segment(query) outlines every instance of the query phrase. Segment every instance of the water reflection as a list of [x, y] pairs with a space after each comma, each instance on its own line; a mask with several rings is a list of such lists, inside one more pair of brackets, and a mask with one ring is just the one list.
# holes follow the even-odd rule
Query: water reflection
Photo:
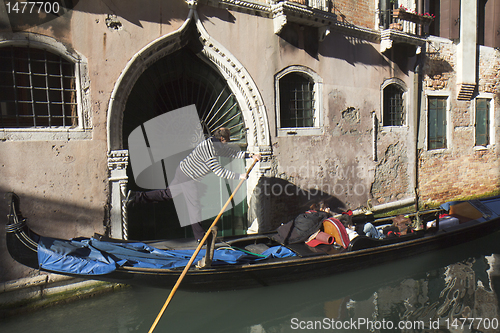
[[391, 331], [390, 329], [398, 329], [402, 332], [446, 332], [452, 329], [462, 332], [469, 332], [468, 328], [481, 332], [498, 332], [500, 327], [498, 321], [499, 316], [498, 297], [494, 290], [493, 283], [493, 276], [499, 272], [495, 270], [495, 260], [499, 259], [498, 254], [484, 257], [472, 258], [437, 269], [425, 272], [425, 277], [417, 278], [407, 278], [393, 284], [389, 284], [376, 289], [368, 299], [356, 299], [356, 295], [345, 297], [341, 301], [325, 302], [325, 316], [331, 318], [344, 321], [353, 318], [366, 318], [366, 325], [360, 325], [358, 332]]
[[[314, 332], [500, 332], [499, 296], [500, 292], [500, 247], [497, 240], [500, 232], [479, 241], [413, 258], [327, 278], [266, 288], [214, 293], [190, 293], [179, 290], [154, 332], [197, 332], [264, 333], [308, 331]], [[10, 318], [0, 322], [0, 332], [120, 332], [147, 332], [168, 295], [168, 290], [137, 288], [130, 288], [125, 290], [101, 297], [52, 308], [20, 317]], [[477, 318], [463, 326], [456, 318]]]

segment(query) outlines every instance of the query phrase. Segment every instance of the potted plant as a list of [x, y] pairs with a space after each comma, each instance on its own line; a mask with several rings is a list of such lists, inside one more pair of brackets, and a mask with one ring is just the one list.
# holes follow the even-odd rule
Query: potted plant
[[390, 29], [399, 30], [397, 31], [402, 31], [403, 29], [403, 27], [401, 23], [391, 23], [389, 27]]
[[393, 10], [393, 17], [402, 20], [413, 22], [419, 24], [429, 25], [431, 23], [435, 16], [432, 14], [428, 13], [420, 14], [413, 11], [413, 12], [406, 8], [402, 6], [398, 8]]

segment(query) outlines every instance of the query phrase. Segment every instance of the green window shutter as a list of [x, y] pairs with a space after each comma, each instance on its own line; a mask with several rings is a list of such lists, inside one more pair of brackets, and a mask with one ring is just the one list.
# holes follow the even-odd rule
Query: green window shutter
[[446, 125], [446, 103], [447, 97], [429, 97], [428, 102], [428, 150], [446, 148]]
[[475, 130], [475, 146], [487, 146], [489, 143], [489, 99], [480, 98], [476, 100], [476, 107]]

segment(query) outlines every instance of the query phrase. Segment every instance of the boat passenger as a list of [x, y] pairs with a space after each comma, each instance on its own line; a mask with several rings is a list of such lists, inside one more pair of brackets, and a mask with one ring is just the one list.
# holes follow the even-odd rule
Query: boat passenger
[[[352, 212], [350, 211], [342, 214], [340, 220], [344, 226], [349, 237], [350, 241], [359, 235], [356, 231], [353, 223], [352, 222]], [[363, 233], [368, 237], [379, 239], [385, 238], [385, 235], [381, 232], [372, 224], [372, 223], [368, 222], [363, 225]], [[326, 207], [324, 202], [322, 200], [316, 205], [311, 206], [311, 208], [319, 208], [320, 211], [326, 212], [331, 214], [330, 208]]]
[[[360, 235], [356, 231], [353, 222], [352, 224], [352, 219], [349, 214], [343, 214], [340, 220], [343, 224], [349, 237], [350, 241]], [[363, 225], [363, 233], [368, 237], [378, 239], [382, 239], [386, 236], [381, 232], [372, 224], [372, 223], [368, 222]]]

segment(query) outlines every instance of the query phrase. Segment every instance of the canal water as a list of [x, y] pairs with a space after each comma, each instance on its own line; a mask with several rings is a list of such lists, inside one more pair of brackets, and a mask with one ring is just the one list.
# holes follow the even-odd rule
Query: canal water
[[[224, 292], [198, 293], [178, 291], [159, 323], [154, 332], [214, 332], [241, 333], [302, 332], [499, 332], [500, 265], [500, 233], [496, 233], [478, 241], [412, 258], [370, 268], [365, 268], [331, 277], [276, 286]], [[148, 332], [169, 293], [169, 290], [131, 287], [109, 294], [69, 304], [56, 306], [29, 314], [8, 318], [0, 322], [0, 332], [73, 333]]]

